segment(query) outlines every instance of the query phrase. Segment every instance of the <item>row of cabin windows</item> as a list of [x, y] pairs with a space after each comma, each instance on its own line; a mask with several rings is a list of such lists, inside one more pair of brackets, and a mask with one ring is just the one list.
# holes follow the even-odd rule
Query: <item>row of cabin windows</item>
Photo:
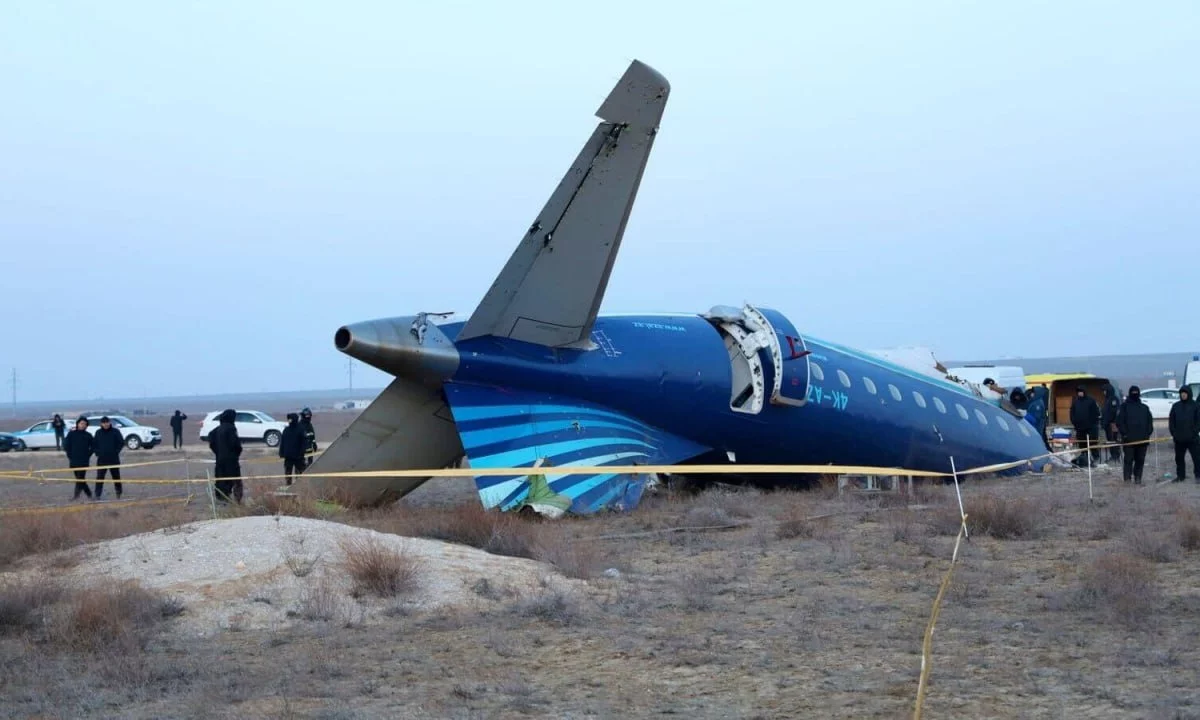
[[[816, 363], [810, 361], [810, 366], [813, 377], [819, 382], [823, 382], [825, 378], [823, 369]], [[864, 376], [862, 380], [866, 391], [872, 395], [877, 395], [878, 389], [873, 380]], [[839, 368], [836, 372], [842, 386], [848, 389], [852, 387], [851, 378]], [[926, 398], [917, 391], [912, 391], [913, 401], [921, 408], [927, 408]], [[891, 397], [898, 402], [902, 401], [902, 392], [895, 386], [889, 383], [888, 388]], [[934, 396], [933, 401], [934, 406], [940, 414], [947, 414], [947, 408], [940, 398]], [[956, 402], [955, 407], [958, 415], [964, 420], [969, 420], [970, 416], [966, 408]], [[978, 421], [984, 426], [988, 426], [988, 417], [979, 409], [975, 409], [974, 413]], [[998, 416], [994, 419], [1001, 429], [1008, 431], [1012, 430], [1004, 417]], [[1026, 436], [1030, 436], [1031, 432], [1024, 421], [1016, 424], [1020, 432]]]

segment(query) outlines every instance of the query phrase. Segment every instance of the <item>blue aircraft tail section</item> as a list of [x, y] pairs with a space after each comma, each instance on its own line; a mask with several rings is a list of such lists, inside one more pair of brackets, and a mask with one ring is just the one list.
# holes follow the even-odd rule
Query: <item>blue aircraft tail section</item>
[[[623, 413], [575, 398], [451, 382], [443, 386], [471, 468], [525, 467], [538, 470], [525, 475], [475, 478], [483, 506], [508, 510], [555, 500], [565, 505], [569, 500], [569, 513], [589, 514], [604, 510], [629, 510], [637, 505], [650, 477], [609, 474], [575, 475], [554, 474], [554, 467], [650, 464], [674, 464], [709, 451], [707, 447], [656, 428]], [[539, 498], [530, 499], [531, 476]]]

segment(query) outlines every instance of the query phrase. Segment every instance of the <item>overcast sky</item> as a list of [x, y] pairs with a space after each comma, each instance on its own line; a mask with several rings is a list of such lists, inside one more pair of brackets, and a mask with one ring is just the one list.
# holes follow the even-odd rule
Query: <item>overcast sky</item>
[[[346, 361], [331, 344], [339, 324], [424, 310], [470, 313], [587, 137], [600, 102], [634, 57], [654, 66], [672, 82], [672, 94], [602, 309], [692, 311], [747, 301], [784, 310], [801, 330], [862, 348], [930, 345], [942, 358], [1105, 354], [1194, 349], [1195, 281], [1200, 223], [1200, 6], [1193, 2], [688, 3], [440, 2], [42, 2], [4, 3], [0, 18], [0, 369], [19, 368], [21, 400], [328, 388], [346, 383]], [[358, 365], [355, 385], [384, 385], [384, 375]]]

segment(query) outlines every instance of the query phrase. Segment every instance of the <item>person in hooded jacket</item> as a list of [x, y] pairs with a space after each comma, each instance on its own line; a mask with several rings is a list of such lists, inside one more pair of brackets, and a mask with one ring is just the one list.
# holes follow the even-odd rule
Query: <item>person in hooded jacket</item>
[[317, 446], [315, 429], [312, 422], [312, 412], [308, 407], [304, 407], [300, 414], [300, 426], [304, 434], [305, 440], [305, 468], [311, 465], [314, 459], [312, 453], [316, 452]]
[[98, 466], [95, 485], [95, 499], [99, 500], [102, 496], [103, 482], [106, 473], [110, 473], [113, 481], [117, 499], [121, 499], [122, 491], [121, 475], [119, 467], [120, 461], [120, 453], [124, 446], [124, 439], [120, 431], [111, 424], [110, 418], [103, 416], [100, 421], [101, 425], [94, 435], [93, 444]]
[[283, 458], [287, 485], [291, 485], [295, 474], [302, 473], [306, 466], [304, 455], [307, 441], [304, 432], [299, 423], [299, 416], [295, 413], [287, 413], [288, 424], [283, 430], [279, 448], [279, 456]]
[[61, 414], [54, 414], [51, 422], [51, 426], [55, 434], [56, 450], [61, 450], [66, 428], [65, 422], [61, 416]]
[[1070, 419], [1075, 431], [1077, 445], [1084, 450], [1074, 462], [1081, 467], [1086, 465], [1089, 452], [1092, 464], [1097, 464], [1100, 459], [1100, 452], [1096, 447], [1099, 443], [1099, 428], [1101, 417], [1101, 411], [1095, 400], [1089, 396], [1083, 386], [1078, 386], [1070, 408]]
[[91, 499], [92, 493], [86, 481], [86, 475], [94, 449], [92, 435], [87, 430], [88, 422], [86, 418], [81, 417], [77, 420], [75, 428], [68, 432], [64, 439], [62, 448], [68, 459], [69, 466], [73, 471], [76, 479], [73, 498], [77, 500], [82, 493]]
[[1104, 429], [1106, 443], [1110, 444], [1109, 451], [1109, 460], [1114, 462], [1121, 459], [1121, 448], [1119, 444], [1119, 435], [1116, 425], [1116, 420], [1121, 404], [1121, 397], [1112, 383], [1107, 383], [1104, 388], [1104, 403], [1101, 415], [1101, 423]]
[[1180, 400], [1173, 404], [1169, 416], [1169, 430], [1174, 443], [1177, 474], [1174, 481], [1183, 482], [1186, 477], [1186, 455], [1190, 454], [1193, 466], [1193, 474], [1197, 483], [1200, 483], [1200, 403], [1196, 402], [1189, 387], [1185, 386], [1179, 389]]
[[1029, 389], [1027, 394], [1028, 398], [1025, 419], [1037, 432], [1047, 450], [1051, 451], [1045, 432], [1048, 408], [1047, 402], [1048, 390], [1042, 386], [1038, 386]]
[[225, 409], [219, 417], [219, 425], [209, 433], [209, 445], [215, 457], [215, 491], [220, 502], [227, 503], [231, 497], [240, 505], [243, 495], [243, 482], [239, 479], [233, 479], [241, 477], [240, 458], [242, 447], [235, 423], [236, 411], [232, 409]]
[[1154, 431], [1153, 417], [1149, 407], [1140, 402], [1140, 388], [1135, 385], [1130, 387], [1128, 395], [1118, 412], [1117, 421], [1118, 429], [1126, 445], [1123, 466], [1123, 478], [1128, 483], [1132, 478], [1135, 484], [1142, 484], [1142, 477], [1145, 459], [1149, 445], [1148, 442]]
[[176, 410], [170, 420], [170, 426], [172, 430], [173, 438], [173, 449], [181, 449], [183, 446], [183, 422], [187, 419], [187, 415], [180, 412], [180, 410]]

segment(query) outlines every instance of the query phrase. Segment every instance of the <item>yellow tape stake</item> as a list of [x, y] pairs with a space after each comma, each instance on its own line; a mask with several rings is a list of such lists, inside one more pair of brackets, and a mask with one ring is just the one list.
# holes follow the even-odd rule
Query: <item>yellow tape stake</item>
[[914, 720], [921, 720], [924, 700], [928, 685], [928, 679], [932, 664], [932, 637], [942, 603], [956, 565], [961, 541], [966, 531], [966, 515], [964, 515], [954, 547], [951, 562], [943, 578], [936, 595], [930, 617], [925, 632], [922, 647], [922, 655], [918, 689], [914, 711]]

